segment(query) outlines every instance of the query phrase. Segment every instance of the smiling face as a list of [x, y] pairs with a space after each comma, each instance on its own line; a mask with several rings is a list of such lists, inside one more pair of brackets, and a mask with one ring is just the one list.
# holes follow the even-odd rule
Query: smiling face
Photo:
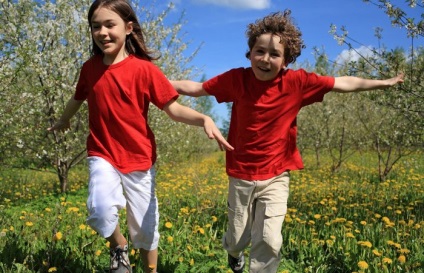
[[284, 45], [280, 42], [281, 40], [280, 36], [270, 33], [266, 33], [261, 35], [257, 38], [255, 43], [253, 47], [250, 51], [250, 56], [251, 66], [255, 76], [258, 80], [265, 81], [273, 80], [278, 74], [281, 70], [285, 68], [284, 51]]
[[91, 31], [93, 40], [102, 51], [104, 55], [104, 63], [109, 65], [115, 63], [122, 61], [128, 54], [125, 49], [126, 36], [132, 32], [132, 22], [125, 22], [117, 13], [105, 8], [98, 8], [93, 14], [91, 21]]

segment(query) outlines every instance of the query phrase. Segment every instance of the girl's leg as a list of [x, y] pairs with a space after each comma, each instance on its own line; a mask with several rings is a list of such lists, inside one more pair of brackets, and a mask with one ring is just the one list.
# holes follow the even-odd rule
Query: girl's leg
[[145, 272], [156, 272], [158, 253], [159, 231], [158, 233], [159, 218], [158, 203], [155, 192], [155, 174], [153, 166], [150, 170], [143, 172], [138, 171], [123, 175], [123, 184], [125, 193], [127, 200], [127, 221], [132, 242], [134, 249], [140, 249], [143, 263], [145, 268]]
[[106, 238], [110, 243], [110, 248], [113, 249], [117, 247], [117, 246], [121, 246], [123, 249], [128, 243], [126, 239], [120, 231], [120, 228], [118, 224], [115, 229], [115, 230], [110, 237]]
[[155, 273], [158, 271], [156, 271], [158, 256], [158, 252], [157, 248], [153, 250], [145, 250], [141, 248], [140, 251], [144, 267], [144, 272], [149, 273]]

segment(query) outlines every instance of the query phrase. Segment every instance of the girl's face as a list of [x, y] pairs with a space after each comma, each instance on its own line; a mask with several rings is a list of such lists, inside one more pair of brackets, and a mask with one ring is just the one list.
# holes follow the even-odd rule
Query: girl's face
[[97, 46], [103, 51], [104, 55], [103, 62], [108, 65], [120, 62], [128, 55], [125, 49], [126, 36], [132, 32], [132, 22], [127, 23], [116, 13], [106, 8], [100, 8], [94, 12], [91, 21], [91, 31], [93, 39]]
[[250, 55], [251, 66], [255, 76], [258, 80], [265, 81], [273, 80], [278, 74], [281, 70], [285, 68], [284, 55], [284, 47], [282, 43], [280, 43], [280, 37], [271, 33], [266, 33], [261, 35], [257, 38], [256, 42], [251, 50]]

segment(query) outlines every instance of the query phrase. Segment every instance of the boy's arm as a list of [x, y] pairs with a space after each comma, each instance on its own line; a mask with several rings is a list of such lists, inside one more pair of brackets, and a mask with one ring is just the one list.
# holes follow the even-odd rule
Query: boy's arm
[[365, 79], [356, 77], [348, 76], [336, 77], [335, 80], [334, 86], [332, 91], [342, 93], [353, 92], [368, 91], [366, 90], [381, 89], [388, 88], [404, 81], [404, 74], [400, 74], [395, 77], [387, 79], [381, 80], [377, 80]]
[[203, 89], [202, 83], [188, 80], [172, 81], [171, 79], [170, 83], [179, 94], [195, 97], [210, 95]]
[[182, 122], [191, 125], [199, 126], [204, 127], [204, 131], [210, 139], [215, 139], [218, 143], [221, 150], [225, 149], [230, 150], [235, 150], [224, 138], [212, 119], [210, 117], [200, 113], [188, 107], [181, 105], [177, 102], [175, 100], [171, 100], [168, 104], [165, 105], [164, 110], [171, 119], [178, 122]]
[[84, 101], [85, 100], [76, 100], [72, 97], [68, 102], [61, 117], [60, 118], [52, 127], [48, 128], [49, 131], [59, 130], [63, 130], [69, 128], [70, 126], [70, 120], [77, 112]]

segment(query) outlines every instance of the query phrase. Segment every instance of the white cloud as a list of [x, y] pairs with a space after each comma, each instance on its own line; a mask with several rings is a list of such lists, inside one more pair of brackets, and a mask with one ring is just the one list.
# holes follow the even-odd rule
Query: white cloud
[[376, 56], [374, 55], [376, 54], [372, 52], [371, 47], [361, 46], [361, 47], [354, 49], [347, 50], [343, 50], [337, 57], [336, 59], [336, 63], [343, 64], [343, 63], [347, 63], [353, 61], [357, 61], [362, 58], [367, 58]]
[[259, 10], [269, 8], [271, 4], [271, 0], [191, 0], [195, 3], [199, 3], [212, 4], [221, 6], [225, 6], [233, 8], [253, 9], [257, 9]]

